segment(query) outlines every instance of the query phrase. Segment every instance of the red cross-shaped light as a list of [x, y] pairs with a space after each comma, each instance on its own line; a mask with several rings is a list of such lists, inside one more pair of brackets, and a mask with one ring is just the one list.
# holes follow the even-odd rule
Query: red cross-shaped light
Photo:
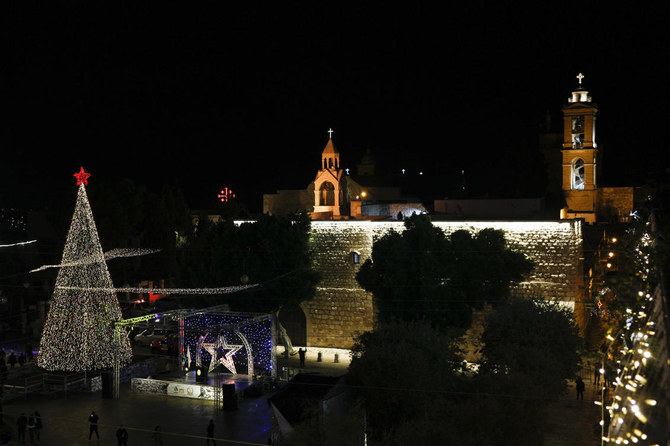
[[85, 172], [83, 167], [80, 167], [80, 169], [79, 173], [76, 173], [72, 175], [77, 179], [77, 186], [82, 185], [80, 184], [88, 185], [88, 181], [87, 181], [91, 174]]
[[218, 195], [218, 199], [219, 198], [221, 202], [227, 202], [229, 198], [235, 198], [235, 195], [232, 190], [226, 187], [227, 188], [222, 189]]

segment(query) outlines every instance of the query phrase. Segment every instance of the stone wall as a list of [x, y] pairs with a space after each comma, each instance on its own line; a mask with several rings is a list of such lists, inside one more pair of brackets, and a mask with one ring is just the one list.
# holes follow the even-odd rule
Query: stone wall
[[[370, 257], [374, 239], [393, 229], [399, 231], [405, 230], [402, 221], [313, 221], [312, 226], [312, 241], [315, 247], [315, 261], [322, 278], [313, 300], [302, 304], [306, 317], [308, 346], [347, 348], [351, 346], [354, 334], [372, 329], [374, 316], [372, 296], [357, 285], [355, 275], [361, 264]], [[526, 282], [519, 284], [515, 289], [516, 294], [528, 297], [540, 297], [574, 303], [580, 291], [582, 275], [582, 243], [581, 220], [564, 221], [513, 222], [495, 221], [459, 222], [433, 222], [447, 233], [462, 229], [477, 231], [486, 228], [501, 229], [505, 231], [509, 247], [524, 253], [535, 263], [536, 267]], [[361, 263], [354, 264], [354, 252], [358, 254]]]
[[615, 217], [617, 221], [628, 221], [630, 214], [634, 208], [634, 188], [630, 187], [605, 187], [598, 189], [597, 204], [597, 208], [603, 219], [607, 220]]

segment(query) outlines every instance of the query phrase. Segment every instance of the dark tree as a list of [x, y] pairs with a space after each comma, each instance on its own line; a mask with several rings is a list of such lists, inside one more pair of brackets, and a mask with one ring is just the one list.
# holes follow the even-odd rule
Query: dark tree
[[522, 378], [526, 383], [527, 394], [539, 396], [550, 399], [558, 396], [566, 387], [566, 380], [575, 378], [580, 358], [578, 351], [582, 342], [571, 311], [555, 302], [514, 298], [501, 305], [487, 317], [485, 328], [482, 338], [484, 359], [481, 369], [483, 375], [504, 375]]
[[198, 228], [181, 251], [179, 282], [191, 287], [214, 287], [247, 284], [264, 284], [260, 288], [238, 294], [194, 298], [191, 304], [198, 307], [227, 302], [233, 310], [248, 311], [277, 312], [281, 307], [294, 307], [313, 297], [318, 275], [312, 268], [310, 241], [310, 220], [308, 216], [301, 214], [293, 216], [275, 216], [263, 215], [258, 220], [237, 225], [231, 220], [224, 220], [213, 224], [201, 216]]
[[368, 421], [368, 428], [373, 438], [379, 441], [393, 428], [407, 421], [424, 417], [428, 408], [439, 407], [440, 403], [446, 403], [444, 398], [449, 393], [457, 390], [457, 373], [462, 361], [458, 347], [458, 337], [453, 333], [445, 333], [425, 321], [404, 322], [400, 321], [391, 321], [377, 327], [374, 331], [364, 333], [357, 338], [352, 349], [352, 360], [349, 368], [348, 383], [358, 389], [357, 393], [364, 400]]
[[458, 334], [437, 329], [426, 321], [404, 322], [396, 321], [384, 324], [358, 338], [353, 348], [354, 356], [349, 368], [348, 383], [360, 399], [367, 415], [366, 422], [369, 445], [443, 444], [472, 445], [533, 445], [542, 444], [544, 421], [541, 409], [545, 399], [526, 395], [526, 382], [519, 376], [502, 375], [472, 376], [462, 373]]
[[366, 290], [373, 293], [379, 309], [379, 317], [381, 321], [399, 318], [408, 321], [426, 318], [435, 324], [464, 328], [470, 327], [472, 308], [482, 308], [485, 303], [496, 304], [510, 295], [510, 286], [519, 281], [532, 270], [533, 264], [524, 255], [508, 249], [502, 230], [485, 229], [474, 235], [464, 230], [457, 231], [449, 236], [433, 225], [427, 216], [413, 216], [405, 221], [405, 232], [390, 231], [374, 243], [371, 258], [362, 265], [357, 275], [358, 282]]

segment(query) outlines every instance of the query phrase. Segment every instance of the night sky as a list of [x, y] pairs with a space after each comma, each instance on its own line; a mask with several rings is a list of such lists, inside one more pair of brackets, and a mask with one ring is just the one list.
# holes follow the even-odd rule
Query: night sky
[[304, 188], [314, 177], [331, 127], [345, 167], [354, 167], [368, 147], [386, 172], [424, 172], [423, 185], [439, 196], [449, 195], [465, 169], [467, 181], [480, 194], [500, 195], [529, 194], [521, 186], [537, 156], [537, 134], [550, 111], [556, 131], [560, 129], [560, 111], [577, 82], [574, 76], [584, 72], [586, 86], [598, 105], [597, 140], [603, 152], [604, 185], [639, 185], [652, 171], [667, 167], [658, 159], [667, 150], [666, 125], [670, 91], [668, 16], [660, 11], [615, 10], [560, 2], [549, 8], [531, 10], [498, 5], [495, 10], [479, 5], [430, 8], [407, 5], [392, 9], [389, 4], [348, 6], [331, 3], [315, 7], [290, 2], [210, 8], [191, 4], [172, 9], [160, 4], [140, 7], [90, 6], [85, 1], [29, 8], [18, 3], [3, 6], [3, 55], [0, 82], [3, 116], [0, 137], [0, 207], [46, 207], [63, 191], [76, 195], [73, 174], [82, 166], [92, 173], [91, 184], [127, 177], [158, 191], [165, 182], [182, 186], [192, 208], [215, 206], [218, 188], [231, 187], [250, 209], [260, 211], [262, 194], [289, 188]]

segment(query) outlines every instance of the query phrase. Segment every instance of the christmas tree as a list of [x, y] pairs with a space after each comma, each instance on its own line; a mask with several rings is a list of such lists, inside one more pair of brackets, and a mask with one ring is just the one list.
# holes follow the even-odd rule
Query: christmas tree
[[52, 371], [80, 371], [111, 368], [114, 364], [116, 354], [121, 365], [129, 363], [132, 353], [126, 331], [120, 331], [121, 339], [114, 341], [114, 322], [120, 320], [122, 315], [100, 242], [85, 188], [89, 175], [82, 167], [76, 177], [79, 186], [76, 205], [64, 249], [63, 255], [41, 341], [37, 362], [40, 367]]

